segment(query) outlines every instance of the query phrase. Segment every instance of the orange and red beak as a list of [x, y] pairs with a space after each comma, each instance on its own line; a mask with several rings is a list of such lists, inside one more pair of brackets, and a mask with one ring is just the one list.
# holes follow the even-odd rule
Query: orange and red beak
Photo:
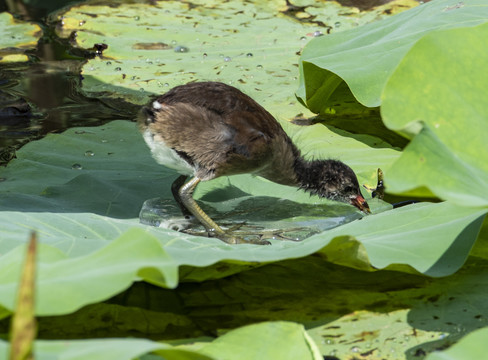
[[356, 197], [352, 198], [351, 199], [351, 204], [358, 208], [361, 211], [367, 213], [371, 213], [369, 206], [366, 201], [361, 195], [357, 195]]

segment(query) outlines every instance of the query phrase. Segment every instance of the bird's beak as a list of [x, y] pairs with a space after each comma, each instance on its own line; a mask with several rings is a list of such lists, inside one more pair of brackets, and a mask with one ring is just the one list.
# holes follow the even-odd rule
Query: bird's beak
[[356, 197], [351, 198], [351, 204], [358, 208], [361, 211], [365, 213], [371, 213], [369, 206], [366, 201], [361, 195], [357, 195]]

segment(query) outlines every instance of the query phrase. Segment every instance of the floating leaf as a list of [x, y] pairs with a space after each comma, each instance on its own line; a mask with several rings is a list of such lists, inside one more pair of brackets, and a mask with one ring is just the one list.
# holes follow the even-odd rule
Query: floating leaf
[[447, 350], [434, 352], [427, 357], [426, 360], [473, 360], [482, 359], [486, 354], [486, 341], [488, 334], [488, 328], [484, 328], [472, 332], [463, 338], [456, 344]]
[[[58, 30], [61, 37], [68, 37], [75, 30], [77, 47], [90, 48], [98, 42], [108, 45], [101, 58], [90, 60], [83, 66], [83, 91], [90, 96], [103, 96], [114, 99], [122, 97], [132, 102], [143, 104], [152, 94], [165, 92], [177, 85], [196, 80], [222, 81], [240, 88], [254, 98], [276, 116], [291, 118], [305, 109], [299, 105], [294, 97], [294, 90], [298, 81], [297, 73], [298, 53], [306, 43], [300, 38], [317, 29], [313, 25], [300, 23], [281, 14], [278, 9], [284, 4], [280, 1], [248, 2], [234, 0], [223, 2], [195, 2], [191, 4], [178, 1], [166, 1], [153, 6], [144, 3], [124, 4], [117, 7], [81, 4], [57, 15], [57, 21], [63, 16], [63, 27]], [[88, 14], [97, 14], [95, 19]]]
[[24, 50], [31, 49], [35, 47], [42, 34], [41, 28], [36, 24], [24, 22], [18, 20], [14, 20], [13, 16], [6, 12], [0, 13], [0, 62], [12, 62], [25, 61], [29, 58], [23, 54]]

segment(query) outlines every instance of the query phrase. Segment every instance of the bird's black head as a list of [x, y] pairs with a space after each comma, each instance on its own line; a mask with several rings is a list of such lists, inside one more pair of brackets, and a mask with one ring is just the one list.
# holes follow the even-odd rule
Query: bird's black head
[[356, 176], [353, 170], [345, 164], [336, 160], [315, 160], [298, 166], [297, 173], [300, 183], [300, 187], [313, 194], [332, 200], [347, 203], [353, 205], [363, 212], [370, 212], [369, 206], [361, 194], [359, 184]]

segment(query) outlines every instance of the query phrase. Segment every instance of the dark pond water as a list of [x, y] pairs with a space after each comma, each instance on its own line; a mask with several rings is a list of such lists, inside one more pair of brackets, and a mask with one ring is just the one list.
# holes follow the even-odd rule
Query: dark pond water
[[28, 5], [18, 1], [12, 1], [7, 4], [0, 1], [0, 11], [8, 11], [19, 19], [37, 22], [43, 28], [43, 35], [36, 50], [28, 53], [31, 63], [0, 64], [0, 165], [4, 165], [15, 156], [15, 151], [27, 142], [40, 138], [48, 133], [59, 132], [74, 126], [96, 126], [117, 119], [132, 119], [137, 109], [130, 104], [114, 108], [98, 100], [84, 96], [80, 89], [80, 69], [86, 59], [99, 55], [96, 50], [78, 53], [73, 52], [68, 41], [59, 39], [54, 33], [52, 24], [48, 25], [47, 14], [70, 3], [66, 1], [32, 1]]

